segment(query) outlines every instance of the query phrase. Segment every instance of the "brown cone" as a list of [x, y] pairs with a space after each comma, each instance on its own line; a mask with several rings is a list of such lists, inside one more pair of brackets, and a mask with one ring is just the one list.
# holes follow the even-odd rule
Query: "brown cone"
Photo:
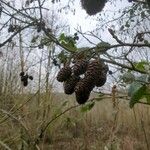
[[72, 71], [70, 67], [68, 66], [65, 67], [61, 69], [60, 70], [57, 75], [57, 80], [60, 82], [66, 81], [71, 75]]
[[96, 78], [95, 84], [97, 87], [101, 87], [102, 86], [106, 83], [107, 79], [107, 74], [108, 70], [109, 70], [107, 65], [104, 64], [103, 67], [102, 72], [99, 72], [97, 79]]
[[90, 93], [93, 89], [95, 85], [94, 86], [94, 82], [90, 79], [92, 78], [84, 78], [80, 80], [77, 84], [75, 88], [75, 91], [76, 99], [79, 104], [83, 104], [89, 99]]
[[88, 101], [86, 100], [88, 100], [90, 95], [90, 91], [86, 92], [87, 93], [83, 92], [77, 91], [75, 92], [76, 98], [76, 102], [77, 100], [78, 104], [84, 104], [84, 103]]
[[76, 61], [76, 62], [73, 67], [73, 71], [74, 75], [78, 76], [85, 73], [88, 65], [88, 61], [86, 60], [80, 60]]
[[81, 0], [81, 3], [83, 10], [84, 8], [89, 15], [94, 15], [99, 12], [101, 12], [104, 7], [106, 2], [108, 1], [105, 0]]
[[87, 68], [87, 70], [85, 74], [85, 77], [92, 78], [93, 80], [93, 82], [95, 82], [99, 74], [103, 73], [102, 72], [103, 65], [102, 62], [101, 62], [98, 60], [94, 60], [90, 62]]
[[97, 79], [95, 83], [96, 86], [99, 87], [103, 86], [106, 82], [107, 78], [106, 74], [101, 74]]
[[75, 75], [72, 76], [67, 80], [64, 82], [64, 93], [67, 94], [72, 94], [74, 91], [75, 87], [77, 83], [80, 79], [80, 77], [74, 76]]

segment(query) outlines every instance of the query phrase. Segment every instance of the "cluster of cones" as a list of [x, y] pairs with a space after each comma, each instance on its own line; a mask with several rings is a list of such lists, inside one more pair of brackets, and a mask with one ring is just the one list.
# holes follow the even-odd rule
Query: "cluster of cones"
[[81, 60], [77, 60], [73, 66], [71, 67], [68, 65], [61, 69], [60, 70], [57, 75], [57, 79], [59, 82], [63, 82], [65, 95], [66, 94], [72, 94], [75, 92], [77, 102], [80, 104], [84, 104], [89, 98], [91, 92], [95, 86], [98, 87], [100, 87], [104, 85], [107, 79], [108, 66], [102, 61], [99, 59], [88, 61], [84, 59]]
[[28, 79], [33, 80], [33, 76], [29, 76], [26, 72], [26, 75], [23, 71], [20, 73], [21, 81], [25, 87], [26, 86], [28, 85]]

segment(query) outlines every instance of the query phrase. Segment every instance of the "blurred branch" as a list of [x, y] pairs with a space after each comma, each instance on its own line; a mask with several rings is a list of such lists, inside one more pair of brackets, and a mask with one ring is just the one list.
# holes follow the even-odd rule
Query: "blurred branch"
[[12, 6], [8, 3], [2, 0], [1, 0], [1, 4], [3, 4], [7, 6], [13, 10], [17, 13], [25, 17], [31, 19], [29, 20], [35, 21], [35, 18], [31, 17], [31, 16], [26, 14]]
[[134, 71], [144, 74], [148, 74], [146, 73], [148, 72], [140, 70], [136, 68], [131, 67], [120, 63], [112, 60], [109, 60], [101, 58], [104, 62], [105, 62], [119, 66], [123, 68], [124, 68]]
[[27, 128], [26, 127], [23, 123], [22, 121], [17, 118], [12, 114], [11, 113], [6, 111], [2, 109], [0, 109], [0, 113], [1, 111], [4, 115], [5, 114], [10, 118], [11, 118], [16, 121], [23, 127], [27, 134], [30, 139], [31, 139], [30, 136], [30, 135]]
[[72, 106], [68, 108], [53, 118], [45, 125], [46, 126], [42, 128], [38, 137], [37, 141], [36, 142], [38, 142], [38, 140], [42, 138], [44, 133], [51, 123], [66, 113], [71, 110], [80, 106], [81, 105], [75, 105], [73, 106]]
[[[32, 100], [39, 92], [39, 90], [37, 90], [35, 94], [34, 94], [28, 99], [26, 100], [28, 101], [26, 101], [16, 108], [14, 111], [10, 112], [11, 114], [12, 115], [16, 113], [18, 111], [24, 106]], [[5, 117], [0, 120], [0, 124], [4, 123], [6, 121], [11, 117], [7, 115], [8, 116], [3, 116]]]
[[115, 31], [111, 30], [113, 29], [108, 28], [109, 33], [110, 33], [115, 40], [120, 44], [124, 44], [123, 43], [115, 34]]
[[0, 145], [2, 146], [7, 150], [13, 150], [11, 148], [2, 141], [0, 139]]
[[24, 27], [19, 29], [14, 33], [7, 39], [3, 42], [1, 44], [0, 42], [0, 47], [2, 47], [7, 43], [11, 42], [12, 39], [19, 33], [25, 29], [29, 27], [34, 25], [34, 22], [33, 22], [28, 25]]

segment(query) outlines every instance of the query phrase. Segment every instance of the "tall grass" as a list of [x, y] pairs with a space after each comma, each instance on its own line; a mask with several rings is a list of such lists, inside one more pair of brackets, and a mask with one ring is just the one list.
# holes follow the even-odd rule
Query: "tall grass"
[[[130, 109], [127, 102], [122, 100], [118, 100], [118, 107], [114, 108], [111, 100], [107, 99], [97, 102], [93, 109], [90, 111], [85, 113], [81, 112], [81, 106], [76, 107], [65, 113], [50, 123], [48, 127], [44, 133], [42, 138], [39, 138], [37, 143], [37, 137], [39, 137], [41, 130], [51, 119], [56, 117], [71, 106], [76, 105], [74, 97], [68, 97], [62, 94], [58, 93], [54, 93], [50, 92], [48, 98], [47, 97], [46, 93], [42, 93], [40, 97], [40, 104], [37, 103], [38, 94], [22, 95], [18, 95], [14, 96], [11, 108], [13, 109], [6, 110], [0, 109], [0, 149], [23, 149], [36, 149], [47, 150], [51, 149], [58, 150], [81, 150], [79, 149], [96, 150], [110, 149], [119, 150], [147, 150], [150, 143], [148, 139], [150, 138], [150, 121], [149, 117], [150, 113], [150, 108], [147, 106], [137, 104], [134, 109]], [[17, 110], [18, 106], [21, 108]]]

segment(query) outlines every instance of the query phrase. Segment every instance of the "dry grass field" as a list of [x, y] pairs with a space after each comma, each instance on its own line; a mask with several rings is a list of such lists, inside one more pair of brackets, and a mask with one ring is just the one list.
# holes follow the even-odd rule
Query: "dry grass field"
[[148, 106], [139, 104], [135, 105], [134, 109], [130, 109], [127, 101], [117, 99], [118, 103], [114, 109], [113, 107], [111, 99], [105, 99], [100, 101], [96, 101], [96, 103], [92, 110], [85, 112], [81, 112], [81, 105], [61, 115], [50, 123], [43, 135], [43, 138], [39, 140], [34, 147], [31, 146], [35, 141], [39, 134], [43, 126], [44, 126], [53, 118], [55, 118], [65, 110], [76, 104], [75, 100], [73, 96], [68, 97], [62, 94], [38, 94], [33, 95], [27, 95], [7, 97], [1, 96], [0, 131], [0, 150], [28, 150], [32, 149], [43, 150], [148, 150], [150, 147], [150, 107]]

